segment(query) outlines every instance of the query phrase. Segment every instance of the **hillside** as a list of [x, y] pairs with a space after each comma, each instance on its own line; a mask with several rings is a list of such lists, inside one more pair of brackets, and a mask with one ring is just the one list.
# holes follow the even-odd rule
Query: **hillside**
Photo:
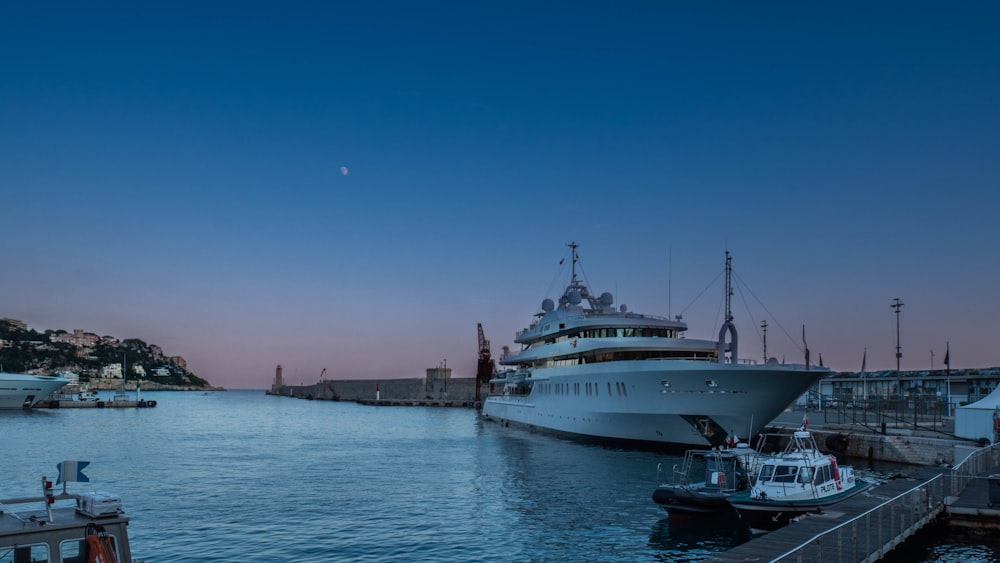
[[54, 374], [60, 371], [71, 371], [80, 375], [82, 382], [118, 377], [120, 380], [123, 358], [126, 363], [126, 379], [148, 381], [164, 385], [205, 388], [212, 387], [209, 383], [188, 370], [182, 356], [166, 357], [158, 346], [136, 339], [119, 340], [109, 336], [99, 336], [79, 330], [72, 333], [62, 330], [38, 332], [13, 319], [0, 319], [0, 372]]

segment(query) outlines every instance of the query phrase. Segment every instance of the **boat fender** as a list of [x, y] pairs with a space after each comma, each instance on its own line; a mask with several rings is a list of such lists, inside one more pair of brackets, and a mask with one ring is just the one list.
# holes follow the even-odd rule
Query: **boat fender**
[[88, 563], [118, 563], [113, 541], [107, 534], [105, 528], [100, 525], [92, 523], [88, 523], [86, 529], [86, 539]]

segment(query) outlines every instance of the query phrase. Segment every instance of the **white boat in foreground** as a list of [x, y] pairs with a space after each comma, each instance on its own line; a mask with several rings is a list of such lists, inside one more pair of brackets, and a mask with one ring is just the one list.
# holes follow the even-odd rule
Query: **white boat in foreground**
[[[868, 489], [872, 484], [856, 479], [853, 468], [848, 466], [838, 466], [835, 456], [820, 451], [810, 432], [801, 429], [789, 437], [783, 436], [789, 440], [784, 450], [770, 455], [762, 454], [756, 460], [757, 472], [751, 477], [752, 485], [748, 490], [729, 496], [728, 501], [752, 529], [773, 530], [785, 525], [792, 519], [808, 513], [818, 513], [824, 508], [849, 498]], [[767, 442], [765, 434], [762, 444]]]
[[630, 312], [624, 306], [615, 309], [611, 293], [595, 295], [576, 277], [577, 245], [573, 242], [571, 280], [557, 303], [545, 298], [534, 322], [514, 338], [523, 349], [499, 360], [508, 370], [494, 374], [481, 414], [488, 419], [576, 437], [708, 447], [722, 446], [729, 431], [737, 427], [753, 436], [830, 371], [822, 367], [782, 364], [772, 358], [762, 365], [738, 361], [736, 331], [729, 305], [731, 292], [731, 259], [726, 252], [726, 318], [717, 341], [683, 338], [687, 325], [679, 320]]
[[69, 383], [69, 379], [62, 377], [24, 374], [0, 373], [0, 409], [25, 409], [30, 408], [38, 402]]

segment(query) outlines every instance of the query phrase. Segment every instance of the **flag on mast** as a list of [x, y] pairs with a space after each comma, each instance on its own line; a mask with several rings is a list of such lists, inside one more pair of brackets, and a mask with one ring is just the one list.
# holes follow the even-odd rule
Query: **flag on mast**
[[805, 431], [807, 430], [808, 422], [807, 413], [804, 413], [803, 418], [803, 420], [798, 430], [801, 431]]
[[862, 364], [860, 373], [859, 374], [860, 379], [865, 377], [866, 367], [866, 360], [867, 350], [865, 347], [864, 351]]
[[950, 377], [950, 342], [946, 342], [946, 355], [944, 361], [946, 368], [946, 377]]
[[88, 461], [71, 461], [67, 460], [57, 464], [57, 468], [59, 473], [56, 484], [68, 482], [90, 482], [89, 478], [83, 473], [83, 469], [91, 463]]

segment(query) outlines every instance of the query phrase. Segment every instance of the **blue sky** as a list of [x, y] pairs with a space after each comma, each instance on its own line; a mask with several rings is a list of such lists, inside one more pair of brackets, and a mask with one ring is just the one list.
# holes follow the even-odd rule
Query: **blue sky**
[[902, 369], [939, 368], [949, 341], [953, 367], [1000, 366], [997, 231], [1000, 130], [1000, 10], [993, 3], [719, 3], [217, 2], [5, 5], [0, 18], [0, 198], [4, 226], [0, 316], [20, 318], [36, 329], [80, 329], [158, 344], [214, 384], [235, 388], [267, 386], [278, 363], [292, 382], [314, 382], [325, 367], [327, 378], [416, 377], [445, 360], [458, 376], [475, 373], [477, 323], [482, 323], [496, 353], [564, 283], [557, 266], [575, 240], [593, 290], [613, 292], [635, 312], [685, 316], [691, 338], [717, 335], [722, 287], [716, 282], [727, 247], [750, 302], [733, 301], [743, 357], [760, 357], [760, 321], [769, 321], [768, 355], [800, 361], [803, 324], [812, 353], [834, 369], [858, 370], [866, 347], [868, 369], [895, 368], [893, 298], [901, 298]]

